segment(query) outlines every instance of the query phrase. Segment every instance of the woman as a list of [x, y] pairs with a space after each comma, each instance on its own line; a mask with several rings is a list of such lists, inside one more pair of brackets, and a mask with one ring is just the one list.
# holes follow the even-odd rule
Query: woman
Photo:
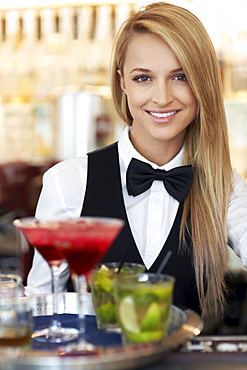
[[[69, 217], [86, 216], [106, 216], [123, 218], [126, 223], [124, 230], [105, 256], [104, 261], [120, 260], [127, 248], [127, 259], [132, 262], [144, 262], [148, 271], [156, 271], [168, 250], [173, 251], [164, 271], [176, 277], [174, 304], [186, 308], [191, 308], [206, 315], [223, 311], [225, 302], [226, 289], [224, 277], [228, 266], [227, 240], [246, 265], [246, 255], [244, 245], [247, 238], [247, 188], [244, 181], [231, 169], [226, 122], [218, 61], [209, 36], [200, 21], [188, 11], [180, 7], [165, 3], [153, 3], [129, 18], [120, 29], [113, 46], [112, 69], [112, 92], [114, 104], [120, 117], [127, 125], [119, 142], [81, 158], [64, 161], [45, 173], [43, 188], [37, 208], [37, 218], [57, 216]], [[170, 180], [159, 170], [157, 180], [149, 180], [149, 185], [139, 192], [128, 182], [134, 179], [130, 167], [134, 166], [134, 175], [143, 165], [150, 164], [153, 169], [171, 171], [171, 177], [184, 176], [182, 183], [187, 189], [174, 195], [170, 190]], [[27, 284], [41, 291], [50, 291], [50, 281], [48, 269], [37, 251]], [[70, 273], [65, 262], [61, 268], [61, 290], [65, 288]], [[32, 288], [26, 287], [27, 293]]]

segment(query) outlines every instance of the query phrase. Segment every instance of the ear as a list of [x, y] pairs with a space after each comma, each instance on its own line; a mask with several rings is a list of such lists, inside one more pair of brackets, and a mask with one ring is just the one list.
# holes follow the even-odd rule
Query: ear
[[126, 87], [125, 86], [124, 78], [121, 71], [120, 70], [119, 68], [117, 71], [118, 75], [119, 73], [120, 79], [119, 77], [120, 85], [121, 89], [125, 92]]

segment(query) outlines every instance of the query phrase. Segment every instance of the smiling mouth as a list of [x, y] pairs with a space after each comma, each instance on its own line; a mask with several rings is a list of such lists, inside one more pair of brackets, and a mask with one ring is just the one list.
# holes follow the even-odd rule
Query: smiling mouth
[[177, 113], [178, 111], [177, 110], [173, 111], [164, 113], [153, 112], [149, 111], [149, 115], [150, 114], [153, 116], [160, 118], [165, 118], [173, 115]]

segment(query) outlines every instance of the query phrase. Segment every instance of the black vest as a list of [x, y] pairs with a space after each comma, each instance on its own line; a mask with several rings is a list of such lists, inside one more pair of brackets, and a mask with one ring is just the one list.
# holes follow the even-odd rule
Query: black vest
[[[81, 216], [92, 216], [113, 217], [125, 220], [125, 226], [116, 240], [103, 258], [102, 262], [111, 262], [120, 261], [127, 248], [126, 262], [144, 263], [143, 262], [135, 243], [128, 221], [122, 193], [118, 153], [117, 142], [102, 149], [97, 150], [88, 154], [88, 163], [87, 186]], [[187, 246], [186, 250], [179, 247], [179, 235], [180, 225], [183, 208], [183, 203], [181, 203], [178, 210], [173, 226], [161, 252], [149, 270], [149, 272], [156, 272], [168, 250], [172, 250], [172, 255], [164, 269], [164, 273], [172, 275], [176, 278], [173, 303], [183, 309], [190, 308], [199, 313], [200, 313], [198, 294], [196, 287], [191, 239], [187, 236]]]

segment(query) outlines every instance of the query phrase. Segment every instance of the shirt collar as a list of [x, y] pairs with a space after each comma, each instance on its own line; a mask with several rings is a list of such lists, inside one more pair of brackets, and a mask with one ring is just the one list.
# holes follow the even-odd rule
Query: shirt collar
[[124, 130], [122, 134], [118, 143], [118, 147], [120, 160], [120, 166], [123, 165], [126, 171], [132, 158], [135, 158], [144, 162], [149, 163], [152, 167], [156, 169], [156, 168], [168, 170], [183, 165], [183, 163], [184, 145], [179, 152], [171, 161], [166, 164], [162, 166], [157, 166], [156, 164], [149, 161], [138, 152], [134, 147], [131, 142], [129, 138], [129, 132], [131, 128], [130, 126], [127, 126]]

